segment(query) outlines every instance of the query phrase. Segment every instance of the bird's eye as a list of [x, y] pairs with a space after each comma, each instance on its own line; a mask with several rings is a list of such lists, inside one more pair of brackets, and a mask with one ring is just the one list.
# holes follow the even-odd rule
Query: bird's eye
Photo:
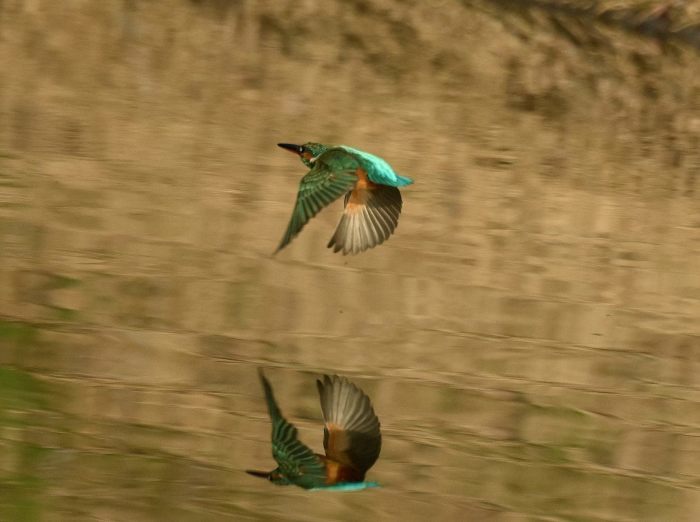
[[299, 146], [298, 148], [298, 152], [300, 155], [303, 154], [306, 150], [307, 149], [303, 146]]

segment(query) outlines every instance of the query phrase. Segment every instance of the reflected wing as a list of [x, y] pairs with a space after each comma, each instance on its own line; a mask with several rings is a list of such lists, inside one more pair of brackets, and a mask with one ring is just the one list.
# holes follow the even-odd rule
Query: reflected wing
[[381, 448], [380, 424], [368, 397], [358, 388], [343, 377], [324, 375], [323, 380], [318, 380], [317, 384], [325, 423], [324, 434], [324, 446], [327, 457], [365, 473], [378, 458]]
[[298, 440], [298, 433], [296, 428], [283, 417], [275, 400], [271, 386], [261, 369], [259, 373], [262, 382], [269, 413], [272, 421], [272, 454], [279, 467], [279, 471], [290, 481], [303, 487], [315, 487], [325, 484], [326, 476], [325, 466], [320, 457], [314, 454], [312, 450]]
[[355, 157], [351, 154], [341, 149], [329, 149], [317, 158], [312, 169], [301, 180], [296, 202], [287, 230], [276, 251], [277, 253], [288, 244], [298, 234], [308, 221], [322, 209], [346, 193], [354, 186], [358, 179], [355, 172], [359, 165]]

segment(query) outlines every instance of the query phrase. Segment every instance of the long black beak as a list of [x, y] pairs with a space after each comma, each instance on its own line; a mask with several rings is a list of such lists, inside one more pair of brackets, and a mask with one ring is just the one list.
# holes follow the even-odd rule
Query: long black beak
[[246, 470], [246, 473], [251, 475], [269, 480], [270, 476], [270, 472], [259, 471], [255, 470]]
[[300, 145], [284, 143], [278, 143], [278, 146], [284, 149], [299, 155], [303, 153], [303, 147]]

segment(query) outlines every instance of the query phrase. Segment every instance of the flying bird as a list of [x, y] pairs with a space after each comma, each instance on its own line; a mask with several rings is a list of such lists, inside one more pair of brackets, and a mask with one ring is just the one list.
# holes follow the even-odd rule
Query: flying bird
[[272, 422], [272, 456], [279, 466], [270, 472], [250, 470], [245, 471], [254, 476], [265, 478], [278, 485], [294, 485], [307, 489], [355, 490], [378, 486], [377, 482], [364, 482], [365, 475], [378, 458], [381, 447], [380, 424], [367, 395], [344, 377], [324, 375], [317, 383], [324, 420], [324, 436], [323, 440], [325, 455], [317, 454], [299, 440], [296, 427], [284, 418], [276, 402], [270, 383], [261, 370], [259, 370], [269, 414]]
[[286, 247], [314, 215], [341, 196], [345, 195], [343, 214], [334, 234], [327, 246], [335, 252], [342, 251], [343, 255], [359, 253], [383, 243], [396, 229], [402, 206], [402, 199], [398, 188], [413, 183], [410, 178], [399, 176], [385, 160], [376, 156], [344, 145], [335, 146], [309, 142], [303, 145], [280, 143], [279, 147], [295, 153], [310, 170], [301, 180], [294, 209], [287, 229], [275, 253]]

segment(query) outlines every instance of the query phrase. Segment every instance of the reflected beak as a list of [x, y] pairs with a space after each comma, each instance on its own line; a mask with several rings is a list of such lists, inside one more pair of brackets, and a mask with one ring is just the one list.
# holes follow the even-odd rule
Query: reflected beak
[[284, 149], [294, 153], [298, 155], [302, 155], [303, 149], [301, 145], [292, 144], [284, 143], [279, 143], [278, 146]]
[[269, 480], [270, 476], [270, 472], [259, 471], [255, 470], [246, 470], [246, 473], [251, 475]]

